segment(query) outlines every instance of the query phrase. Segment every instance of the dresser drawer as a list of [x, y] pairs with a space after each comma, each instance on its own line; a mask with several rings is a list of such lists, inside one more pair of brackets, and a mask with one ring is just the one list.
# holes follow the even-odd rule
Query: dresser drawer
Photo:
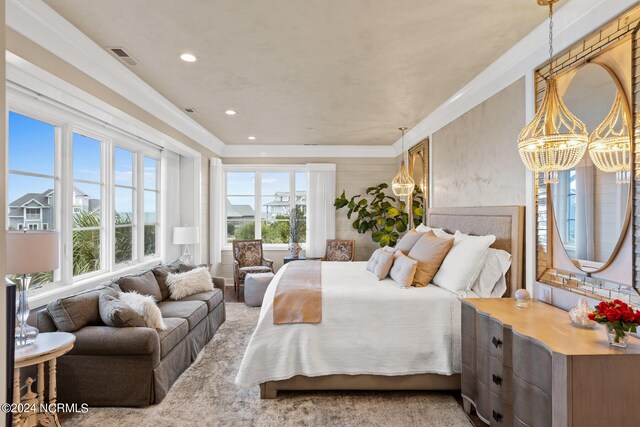
[[476, 341], [473, 337], [462, 333], [461, 340], [462, 338], [462, 343], [461, 347], [462, 351], [462, 363], [473, 369], [474, 373], [476, 368], [476, 349], [477, 351]]
[[462, 365], [461, 388], [461, 393], [468, 398], [476, 402], [478, 397], [477, 377], [471, 372], [470, 368], [465, 365]]
[[550, 397], [552, 396], [552, 354], [544, 346], [533, 340], [522, 336], [517, 333], [512, 333], [513, 345], [512, 351], [513, 371], [513, 377], [518, 377], [527, 382], [535, 386], [545, 393]]
[[513, 417], [525, 425], [533, 427], [547, 427], [552, 426], [552, 402], [550, 396], [535, 386], [514, 375], [513, 380]]
[[503, 326], [501, 323], [493, 319], [489, 319], [489, 346], [490, 354], [494, 357], [501, 361], [503, 360], [504, 345]]
[[476, 337], [476, 312], [474, 307], [468, 304], [463, 302], [461, 308], [462, 312], [461, 333], [471, 336], [475, 339]]
[[489, 388], [490, 380], [490, 373], [489, 358], [490, 360], [489, 352], [478, 347], [476, 354], [477, 359], [476, 372], [476, 377], [478, 380]]
[[512, 392], [512, 372], [511, 368], [503, 366], [501, 361], [498, 360], [491, 355], [489, 358], [489, 387], [491, 391], [498, 396], [502, 397], [505, 404], [512, 405], [512, 400], [511, 394]]
[[491, 426], [502, 426], [511, 427], [513, 418], [512, 408], [508, 405], [504, 404], [503, 399], [490, 391], [490, 409], [489, 420]]

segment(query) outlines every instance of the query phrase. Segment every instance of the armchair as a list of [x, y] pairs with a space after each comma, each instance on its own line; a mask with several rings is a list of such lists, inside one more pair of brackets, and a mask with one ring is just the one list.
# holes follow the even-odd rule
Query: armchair
[[273, 272], [273, 261], [268, 259], [264, 258], [263, 253], [262, 240], [235, 240], [232, 242], [233, 252], [234, 290], [238, 300], [239, 296], [240, 287], [244, 285], [246, 274], [257, 273]]

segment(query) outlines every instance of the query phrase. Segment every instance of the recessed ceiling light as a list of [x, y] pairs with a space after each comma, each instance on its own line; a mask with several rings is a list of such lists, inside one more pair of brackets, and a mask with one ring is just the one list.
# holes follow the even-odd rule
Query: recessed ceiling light
[[185, 62], [196, 62], [198, 58], [193, 54], [189, 53], [183, 53], [180, 55], [180, 59]]
[[225, 114], [229, 115], [233, 116], [231, 115], [236, 115], [236, 112], [233, 110], [227, 110], [226, 109]]
[[250, 136], [249, 135], [248, 140], [256, 140], [256, 137], [254, 136]]

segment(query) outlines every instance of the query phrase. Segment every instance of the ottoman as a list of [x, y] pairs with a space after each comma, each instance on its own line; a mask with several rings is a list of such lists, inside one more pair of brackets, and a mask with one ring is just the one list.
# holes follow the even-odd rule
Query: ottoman
[[257, 307], [262, 305], [264, 295], [268, 286], [275, 275], [270, 272], [265, 273], [252, 273], [246, 275], [244, 285], [244, 297], [246, 305], [254, 307]]

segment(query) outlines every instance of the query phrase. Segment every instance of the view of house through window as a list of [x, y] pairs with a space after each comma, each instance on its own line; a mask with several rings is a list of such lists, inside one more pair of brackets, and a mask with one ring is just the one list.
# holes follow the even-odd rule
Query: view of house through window
[[114, 155], [115, 208], [114, 214], [115, 238], [115, 263], [122, 263], [133, 259], [133, 242], [135, 220], [134, 219], [134, 192], [135, 188], [134, 171], [134, 163], [135, 157], [134, 153], [125, 149], [115, 146]]
[[226, 175], [227, 191], [226, 211], [227, 219], [227, 243], [237, 239], [248, 239], [261, 238], [265, 244], [289, 244], [289, 233], [292, 214], [296, 216], [299, 243], [304, 243], [306, 239], [306, 213], [307, 179], [306, 172], [282, 171], [228, 171]]

